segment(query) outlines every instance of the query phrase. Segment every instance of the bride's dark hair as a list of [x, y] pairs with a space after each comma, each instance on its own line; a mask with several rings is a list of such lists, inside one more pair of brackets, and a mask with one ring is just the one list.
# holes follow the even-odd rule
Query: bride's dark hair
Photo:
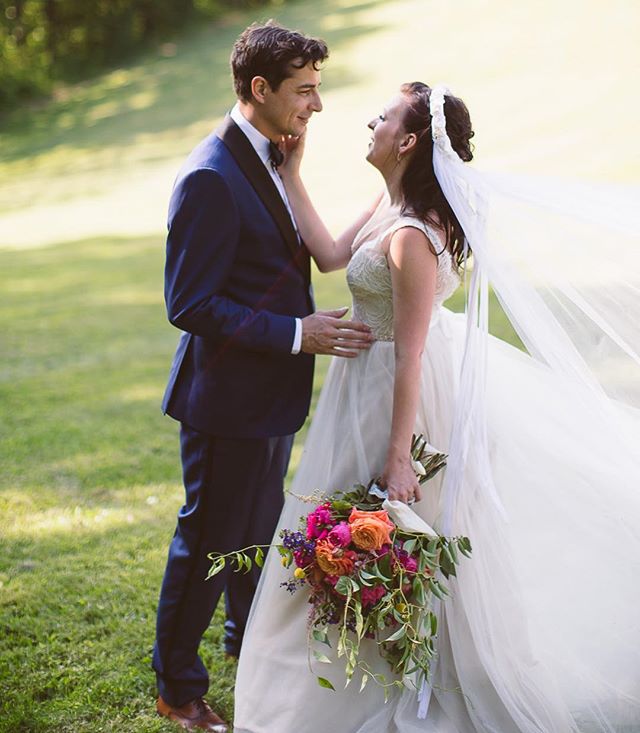
[[[433, 168], [433, 143], [431, 131], [430, 97], [431, 88], [422, 82], [403, 83], [400, 90], [408, 99], [403, 122], [405, 130], [416, 135], [417, 143], [401, 181], [404, 211], [410, 212], [427, 223], [446, 231], [446, 245], [458, 267], [463, 263], [464, 233], [437, 180]], [[469, 162], [473, 157], [470, 140], [474, 135], [468, 110], [463, 100], [446, 94], [444, 109], [446, 120], [446, 129], [453, 148], [463, 161]]]

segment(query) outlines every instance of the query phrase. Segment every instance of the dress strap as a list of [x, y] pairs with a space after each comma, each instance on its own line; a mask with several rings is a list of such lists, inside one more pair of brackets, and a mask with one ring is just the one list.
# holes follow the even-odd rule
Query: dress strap
[[434, 227], [416, 217], [405, 215], [398, 218], [387, 231], [387, 235], [390, 237], [397, 231], [402, 228], [411, 227], [423, 232], [429, 241], [436, 256], [440, 257], [446, 251], [446, 246], [443, 242], [441, 233]]

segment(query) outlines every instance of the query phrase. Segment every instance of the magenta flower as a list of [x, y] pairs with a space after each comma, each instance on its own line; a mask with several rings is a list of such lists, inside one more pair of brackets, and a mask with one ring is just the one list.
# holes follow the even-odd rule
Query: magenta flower
[[412, 556], [402, 550], [403, 551], [398, 552], [396, 556], [398, 562], [407, 572], [412, 573], [416, 573], [418, 569], [418, 563], [416, 559]]
[[380, 585], [370, 587], [362, 587], [360, 592], [361, 594], [361, 601], [363, 608], [372, 607], [385, 595], [386, 589]]
[[307, 539], [325, 539], [328, 535], [329, 531], [333, 526], [333, 517], [330, 510], [327, 505], [320, 505], [312, 512], [307, 517]]
[[293, 555], [296, 566], [300, 568], [305, 568], [313, 562], [314, 558], [313, 551], [309, 551], [308, 549], [302, 548], [294, 551]]
[[344, 522], [339, 522], [328, 534], [328, 539], [331, 544], [337, 547], [347, 547], [351, 541], [351, 532], [348, 523]]

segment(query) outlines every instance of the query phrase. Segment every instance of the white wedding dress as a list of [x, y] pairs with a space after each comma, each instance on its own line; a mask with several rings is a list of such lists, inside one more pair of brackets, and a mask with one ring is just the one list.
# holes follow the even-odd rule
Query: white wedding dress
[[[450, 582], [452, 597], [439, 607], [438, 659], [425, 718], [419, 717], [416, 690], [395, 690], [385, 705], [382, 689], [370, 682], [361, 694], [359, 677], [344, 689], [343, 658], [330, 665], [309, 661], [307, 638], [307, 598], [304, 589], [291, 595], [279, 586], [290, 574], [272, 551], [267, 559], [242, 648], [236, 684], [235, 733], [544, 733], [640, 731], [640, 557], [627, 554], [637, 546], [640, 521], [640, 455], [627, 452], [618, 460], [617, 439], [574, 383], [563, 381], [532, 357], [497, 339], [489, 338], [487, 400], [488, 437], [494, 481], [509, 521], [504, 521], [495, 503], [467, 477], [452, 523], [452, 534], [468, 534], [473, 546], [472, 559], [463, 559], [457, 577]], [[357, 235], [347, 273], [355, 317], [370, 325], [377, 339], [369, 351], [352, 360], [336, 358], [331, 363], [291, 491], [302, 497], [319, 490], [328, 494], [380, 475], [390, 432], [394, 373], [393, 319], [391, 277], [381, 245], [398, 227], [411, 226], [423, 230], [439, 253], [443, 249], [438, 232], [394, 209], [385, 198], [368, 224]], [[446, 249], [438, 257], [436, 297], [423, 356], [422, 382], [415, 429], [443, 452], [449, 448], [465, 333], [465, 315], [452, 313], [442, 305], [460, 284]], [[423, 487], [424, 499], [413, 507], [431, 526], [442, 526], [442, 473]], [[640, 446], [640, 416], [632, 410], [620, 407], [615, 426], [624, 425], [625, 437]], [[288, 496], [279, 527], [297, 528], [298, 517], [310, 511], [310, 505]], [[372, 642], [366, 642], [367, 661], [389, 675]], [[337, 691], [320, 688], [315, 675], [330, 678]]]

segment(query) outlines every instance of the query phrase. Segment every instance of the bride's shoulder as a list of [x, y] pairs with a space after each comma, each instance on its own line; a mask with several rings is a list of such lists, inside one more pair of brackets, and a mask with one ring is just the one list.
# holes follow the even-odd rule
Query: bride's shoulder
[[388, 245], [390, 245], [391, 239], [396, 232], [405, 228], [411, 228], [416, 229], [422, 232], [426, 238], [433, 253], [439, 258], [444, 255], [445, 257], [448, 252], [446, 245], [446, 235], [435, 212], [429, 214], [429, 220], [426, 220], [410, 211], [406, 211], [400, 213], [393, 223], [388, 233]]

